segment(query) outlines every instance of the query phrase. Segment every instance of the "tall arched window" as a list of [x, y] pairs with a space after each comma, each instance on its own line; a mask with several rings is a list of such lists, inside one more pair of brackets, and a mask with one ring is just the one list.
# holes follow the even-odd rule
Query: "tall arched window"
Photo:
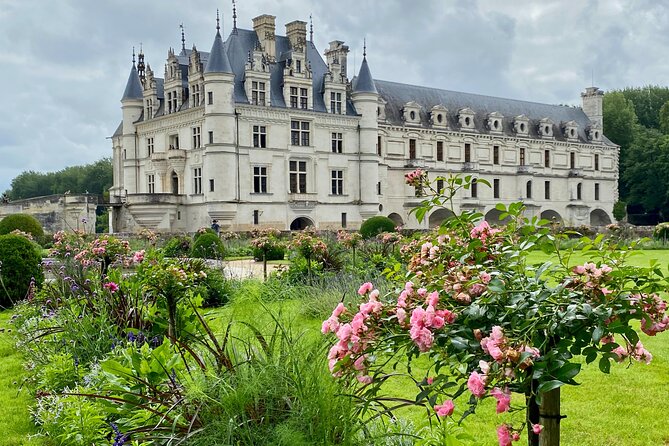
[[526, 197], [528, 198], [532, 198], [532, 182], [531, 180], [526, 182]]
[[176, 195], [179, 194], [179, 179], [177, 174], [173, 170], [171, 178], [172, 189], [172, 193]]
[[577, 186], [576, 196], [577, 200], [582, 200], [582, 183], [578, 183]]

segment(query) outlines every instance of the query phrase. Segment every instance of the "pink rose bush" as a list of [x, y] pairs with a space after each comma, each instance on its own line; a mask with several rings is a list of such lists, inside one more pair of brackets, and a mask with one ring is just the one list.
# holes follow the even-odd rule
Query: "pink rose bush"
[[[628, 267], [625, 260], [630, 250], [619, 249], [602, 238], [580, 240], [593, 258], [575, 267], [562, 262], [570, 256], [560, 256], [555, 263], [531, 264], [526, 257], [532, 248], [555, 253], [560, 238], [550, 234], [547, 221], [523, 217], [523, 204], [515, 203], [507, 207], [497, 205], [507, 226], [495, 228], [483, 220], [481, 214], [467, 212], [445, 221], [437, 231], [409, 242], [400, 248], [403, 264], [389, 275], [395, 279], [395, 289], [382, 294], [367, 282], [357, 291], [362, 301], [356, 305], [339, 304], [322, 326], [323, 333], [335, 336], [335, 343], [327, 356], [333, 376], [358, 384], [357, 392], [365, 403], [386, 397], [381, 384], [397, 375], [393, 370], [407, 370], [412, 373], [411, 364], [416, 357], [427, 356], [429, 380], [411, 376], [417, 384], [415, 404], [430, 406], [439, 418], [450, 416], [454, 406], [434, 402], [456, 400], [462, 393], [472, 412], [482, 399], [494, 398], [497, 415], [522, 407], [512, 407], [511, 393], [529, 394], [559, 391], [559, 385], [574, 385], [582, 364], [573, 357], [582, 356], [587, 364], [598, 359], [600, 369], [606, 374], [612, 361], [651, 361], [652, 356], [639, 340], [634, 321], [639, 321], [643, 332], [653, 336], [668, 329], [667, 303], [658, 294], [669, 287], [666, 280], [652, 268]], [[443, 179], [448, 183], [441, 195], [433, 189], [425, 172], [418, 170], [406, 175], [407, 183], [432, 192], [414, 212], [419, 220], [429, 215], [433, 208], [449, 202], [456, 192], [471, 185], [471, 177]], [[527, 422], [517, 427], [507, 423], [499, 426], [497, 432], [500, 445], [509, 445], [520, 438], [520, 431], [527, 425], [531, 435], [547, 435], [539, 421], [528, 416]], [[526, 404], [537, 405], [531, 397]]]

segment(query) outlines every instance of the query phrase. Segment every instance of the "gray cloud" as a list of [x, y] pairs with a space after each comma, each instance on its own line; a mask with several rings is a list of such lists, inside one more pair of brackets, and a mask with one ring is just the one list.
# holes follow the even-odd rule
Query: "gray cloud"
[[[669, 45], [669, 9], [665, 2], [612, 0], [516, 0], [504, 3], [497, 0], [456, 1], [452, 0], [388, 1], [354, 0], [323, 2], [300, 0], [245, 0], [238, 3], [238, 26], [250, 29], [252, 17], [262, 13], [277, 15], [277, 33], [284, 34], [283, 24], [296, 19], [306, 20], [313, 13], [316, 45], [323, 50], [332, 39], [344, 40], [351, 48], [349, 63], [351, 76], [362, 60], [363, 37], [368, 41], [368, 58], [373, 75], [380, 79], [542, 102], [579, 104], [581, 90], [592, 82], [605, 89], [651, 84], [664, 84], [669, 70], [669, 59], [663, 57]], [[119, 102], [130, 66], [131, 47], [142, 42], [147, 59], [156, 73], [161, 75], [168, 47], [180, 48], [180, 22], [185, 24], [187, 45], [209, 51], [215, 31], [215, 9], [222, 8], [224, 33], [231, 31], [230, 1], [202, 0], [185, 4], [178, 0], [108, 0], [100, 3], [87, 0], [0, 0], [0, 58], [2, 65], [3, 105], [0, 109], [0, 192], [8, 187], [11, 179], [24, 170], [53, 171], [75, 164], [88, 163], [112, 154], [107, 136], [112, 134], [121, 118]]]

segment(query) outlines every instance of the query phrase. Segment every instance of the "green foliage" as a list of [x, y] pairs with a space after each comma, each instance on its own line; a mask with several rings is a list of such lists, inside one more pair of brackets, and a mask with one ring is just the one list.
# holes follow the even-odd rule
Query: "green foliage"
[[96, 214], [95, 228], [95, 232], [99, 234], [100, 233], [105, 233], [109, 232], [109, 211], [110, 210], [106, 209], [99, 214]]
[[[283, 260], [285, 257], [285, 247], [281, 244], [277, 242], [266, 248], [265, 254], [265, 260], [269, 261], [272, 260]], [[257, 262], [263, 260], [263, 253], [264, 249], [260, 247], [253, 247], [252, 255]]]
[[654, 230], [653, 235], [654, 239], [666, 241], [669, 239], [669, 222], [665, 222], [657, 225]]
[[613, 210], [613, 215], [615, 219], [619, 222], [624, 220], [627, 214], [627, 210], [626, 209], [627, 205], [626, 202], [622, 201], [617, 201], [614, 203]]
[[183, 235], [178, 235], [169, 239], [165, 244], [162, 249], [163, 253], [166, 257], [183, 257], [189, 255], [191, 250], [192, 240], [189, 236]]
[[7, 307], [26, 298], [33, 278], [34, 278], [34, 286], [40, 287], [44, 278], [41, 268], [41, 255], [37, 246], [22, 236], [9, 234], [10, 235], [0, 235], [0, 307]]
[[26, 214], [12, 214], [0, 220], [0, 235], [8, 234], [15, 230], [19, 230], [23, 232], [31, 234], [34, 238], [41, 238], [44, 234], [41, 224], [33, 216]]
[[81, 374], [81, 370], [78, 366], [78, 361], [69, 353], [62, 352], [51, 355], [48, 362], [39, 370], [38, 381], [39, 388], [49, 391], [58, 392], [68, 388], [73, 388], [76, 383], [82, 378]]
[[59, 446], [88, 446], [98, 444], [107, 444], [106, 439], [111, 430], [105, 418], [105, 414], [98, 402], [89, 400], [75, 396], [65, 396], [49, 395], [38, 399], [38, 404], [34, 412], [36, 423], [40, 425], [52, 443]]
[[191, 249], [191, 255], [197, 258], [222, 259], [224, 255], [224, 246], [218, 235], [207, 232], [208, 233], [201, 234], [194, 242]]
[[54, 194], [61, 194], [69, 191], [73, 193], [89, 193], [102, 195], [112, 186], [112, 163], [110, 158], [105, 158], [94, 163], [81, 166], [71, 166], [57, 172], [43, 173], [32, 171], [27, 171], [20, 174], [12, 180], [8, 195], [11, 200], [15, 200]]
[[213, 234], [217, 236], [218, 236], [217, 232], [214, 229], [210, 228], [200, 228], [199, 230], [194, 233], [193, 238], [194, 241], [197, 241], [200, 236], [204, 234]]
[[669, 99], [669, 87], [648, 85], [643, 87], [629, 87], [620, 91], [627, 100], [633, 104], [639, 124], [647, 128], [660, 130], [660, 111], [662, 107]]
[[385, 232], [390, 232], [394, 231], [395, 227], [395, 223], [389, 218], [384, 216], [376, 216], [368, 219], [363, 222], [360, 228], [360, 233], [364, 239], [367, 239], [375, 237], [379, 234]]

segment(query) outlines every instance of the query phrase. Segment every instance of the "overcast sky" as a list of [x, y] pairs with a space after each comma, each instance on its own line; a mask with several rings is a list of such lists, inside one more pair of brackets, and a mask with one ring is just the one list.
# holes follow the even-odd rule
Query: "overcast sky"
[[[297, 19], [307, 21], [313, 15], [315, 45], [323, 52], [330, 40], [343, 40], [350, 46], [349, 73], [361, 63], [363, 38], [367, 38], [368, 60], [374, 78], [475, 93], [557, 104], [580, 104], [580, 91], [593, 83], [605, 90], [650, 84], [667, 85], [669, 76], [669, 0], [411, 0], [341, 0], [328, 2], [312, 0], [238, 0], [238, 27], [252, 29], [252, 18], [263, 13], [277, 16], [277, 34], [285, 35], [284, 24]], [[0, 110], [0, 192], [8, 188], [13, 178], [24, 170], [51, 171], [112, 156], [109, 138], [121, 120], [120, 100], [130, 68], [132, 47], [142, 43], [146, 59], [161, 77], [168, 47], [181, 47], [179, 24], [184, 24], [188, 49], [194, 44], [201, 50], [209, 51], [215, 32], [215, 11], [221, 8], [224, 38], [232, 27], [231, 1], [203, 0], [0, 0], [0, 75], [3, 101]]]

